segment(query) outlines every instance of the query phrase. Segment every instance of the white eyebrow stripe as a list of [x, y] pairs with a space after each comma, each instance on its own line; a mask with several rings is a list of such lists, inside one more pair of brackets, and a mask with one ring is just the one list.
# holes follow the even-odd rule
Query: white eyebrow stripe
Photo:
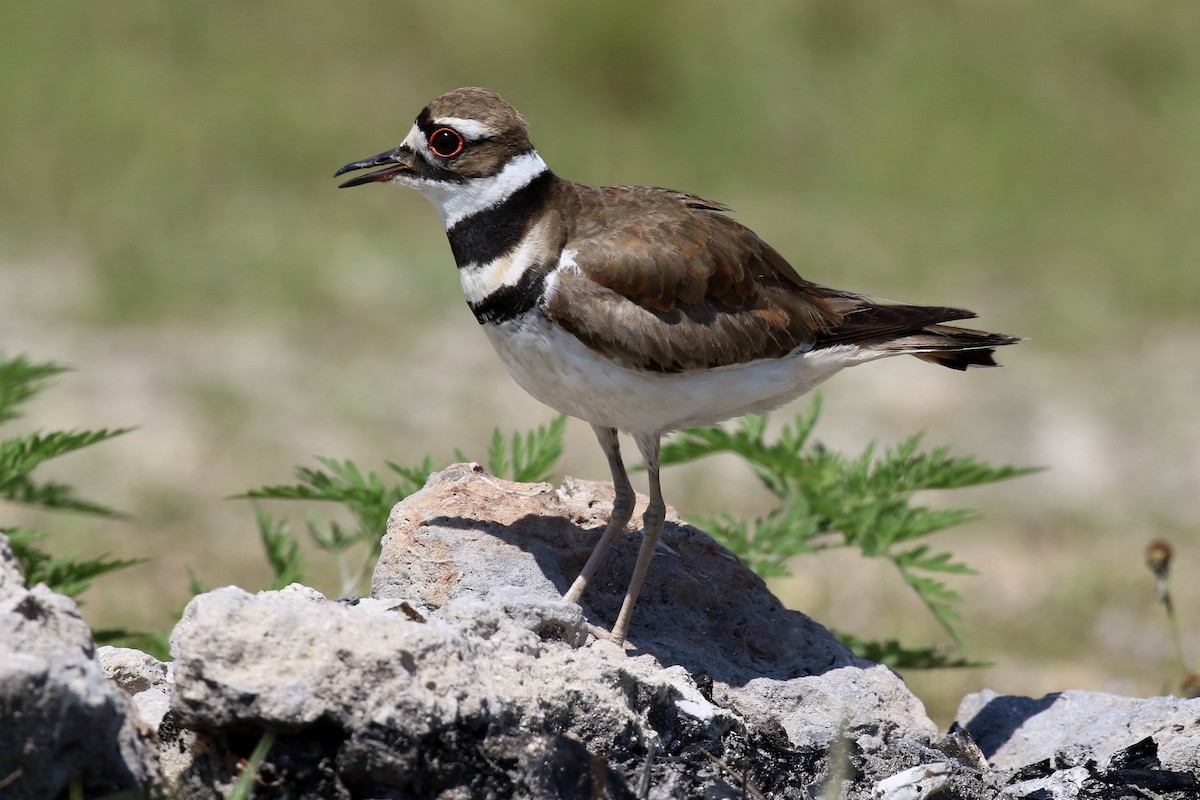
[[477, 140], [490, 138], [496, 135], [496, 131], [489, 126], [477, 120], [452, 117], [442, 117], [431, 120], [433, 125], [451, 127], [457, 131], [468, 140]]

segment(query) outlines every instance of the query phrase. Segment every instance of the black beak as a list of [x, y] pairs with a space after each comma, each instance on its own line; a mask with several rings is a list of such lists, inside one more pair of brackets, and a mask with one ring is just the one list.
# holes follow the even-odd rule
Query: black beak
[[399, 174], [413, 171], [415, 153], [403, 145], [394, 149], [366, 159], [347, 164], [336, 171], [334, 177], [356, 170], [382, 167], [384, 168], [355, 177], [340, 184], [338, 188], [347, 188], [373, 182], [387, 181]]

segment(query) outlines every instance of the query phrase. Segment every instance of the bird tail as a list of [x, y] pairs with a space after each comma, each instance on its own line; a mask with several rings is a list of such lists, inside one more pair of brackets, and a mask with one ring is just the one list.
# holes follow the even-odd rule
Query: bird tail
[[879, 349], [891, 352], [910, 354], [925, 361], [958, 370], [965, 370], [970, 367], [992, 367], [999, 366], [994, 357], [995, 348], [1020, 342], [1019, 337], [945, 325], [935, 325], [923, 329], [919, 332], [878, 345]]
[[817, 348], [854, 343], [871, 353], [873, 357], [902, 354], [909, 354], [926, 361], [959, 370], [974, 366], [999, 366], [994, 358], [995, 348], [1020, 342], [1020, 337], [942, 324], [949, 321], [968, 319], [976, 316], [973, 312], [963, 309], [895, 304], [875, 304], [853, 295], [841, 295], [857, 302], [857, 307], [845, 312], [840, 322], [818, 339]]

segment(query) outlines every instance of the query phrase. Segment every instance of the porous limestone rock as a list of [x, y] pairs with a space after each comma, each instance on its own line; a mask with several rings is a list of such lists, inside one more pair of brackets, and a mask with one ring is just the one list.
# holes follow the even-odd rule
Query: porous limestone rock
[[957, 723], [967, 730], [993, 767], [1008, 774], [1006, 796], [1080, 798], [1169, 797], [1200, 798], [1200, 700], [1171, 697], [1131, 698], [1095, 692], [1073, 691], [1053, 693], [1040, 698], [1005, 696], [987, 690], [964, 697], [957, 714]]
[[[801, 797], [825, 785], [865, 788], [888, 771], [912, 766], [938, 731], [892, 671], [857, 658], [815, 621], [783, 607], [758, 578], [708, 536], [671, 516], [639, 607], [628, 651], [594, 635], [609, 624], [637, 548], [635, 534], [618, 543], [581, 608], [560, 598], [607, 519], [612, 487], [569, 480], [563, 488], [502, 482], [473, 465], [457, 465], [431, 477], [425, 489], [395, 507], [369, 598], [338, 603], [300, 585], [255, 595], [230, 586], [193, 599], [172, 638], [175, 678], [171, 717], [176, 724], [229, 748], [226, 764], [246, 755], [258, 730], [278, 731], [271, 759], [273, 774], [285, 784], [329, 796], [584, 797], [601, 787], [612, 797], [740, 797], [742, 780], [772, 797]], [[193, 784], [219, 786], [227, 779], [203, 767], [187, 776]], [[312, 755], [300, 769], [292, 751]]]
[[[913, 738], [927, 740], [937, 734], [922, 706], [890, 669], [857, 658], [822, 626], [801, 613], [785, 609], [757, 575], [706, 534], [670, 514], [640, 597], [628, 638], [631, 656], [648, 656], [664, 667], [676, 664], [710, 690], [718, 706], [751, 716], [776, 719], [794, 746], [826, 748], [841, 730], [868, 749], [886, 739]], [[467, 598], [503, 609], [517, 596], [524, 602], [558, 603], [583, 565], [608, 520], [613, 498], [612, 484], [567, 479], [563, 486], [520, 484], [491, 477], [475, 464], [458, 464], [430, 477], [424, 489], [395, 506], [371, 588], [374, 597], [405, 602], [434, 614], [453, 599]], [[582, 599], [584, 613], [592, 631], [602, 636], [616, 618], [641, 540], [633, 531], [617, 541]]]
[[7, 539], [0, 535], [0, 788], [0, 796], [8, 800], [42, 800], [63, 795], [75, 784], [90, 798], [145, 785], [158, 778], [154, 730], [140, 723], [127, 694], [107, 679], [95, 658], [93, 638], [74, 601], [53, 592], [42, 583], [27, 590]]
[[486, 475], [476, 465], [458, 465], [431, 476], [426, 487], [394, 508], [369, 598], [332, 600], [301, 584], [256, 594], [230, 586], [194, 597], [171, 637], [171, 664], [132, 649], [100, 648], [97, 652], [73, 602], [41, 587], [26, 591], [0, 537], [0, 797], [60, 797], [74, 779], [89, 797], [128, 787], [161, 786], [171, 798], [225, 798], [259, 746], [267, 749], [254, 783], [254, 798], [344, 800], [398, 798], [771, 798], [1111, 800], [1130, 797], [1190, 800], [1200, 796], [1196, 701], [1117, 698], [1073, 691], [1036, 700], [983, 693], [964, 700], [959, 725], [941, 737], [895, 673], [855, 657], [815, 621], [782, 607], [758, 578], [708, 536], [670, 516], [624, 648], [607, 641], [638, 547], [635, 531], [619, 540], [579, 606], [561, 600], [607, 520], [613, 494], [609, 485], [567, 480], [561, 487], [515, 484]]
[[1040, 698], [1005, 696], [987, 690], [964, 697], [955, 718], [971, 735], [991, 764], [1004, 768], [1020, 768], [1048, 759], [1076, 762], [1092, 759], [1104, 764], [1115, 754], [1149, 737], [1156, 742], [1165, 767], [1193, 771], [1200, 769], [1200, 700], [1171, 697], [1132, 698], [1103, 693], [1083, 691], [1056, 692]]

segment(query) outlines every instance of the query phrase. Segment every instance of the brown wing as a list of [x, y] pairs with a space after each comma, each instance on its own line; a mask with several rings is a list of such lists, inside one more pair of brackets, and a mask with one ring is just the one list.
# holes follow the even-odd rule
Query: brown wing
[[799, 348], [818, 349], [851, 343], [882, 355], [907, 353], [954, 369], [993, 365], [992, 348], [1019, 342], [1019, 338], [942, 324], [976, 316], [970, 311], [957, 308], [878, 303], [856, 294], [826, 288], [802, 279], [781, 255], [748, 229], [723, 214], [725, 207], [684, 193], [650, 187], [591, 187], [565, 183], [562, 199], [564, 239], [571, 238], [576, 270], [560, 270], [545, 306], [548, 315], [590, 347], [627, 366], [666, 372], [679, 372], [781, 357]]
[[670, 372], [693, 370], [783, 356], [801, 346], [812, 345], [838, 325], [847, 305], [841, 296], [803, 280], [779, 254], [748, 229], [722, 214], [724, 207], [684, 193], [648, 187], [599, 188], [573, 185], [566, 212], [577, 270], [560, 270], [545, 307], [548, 314], [589, 346], [627, 366]]

